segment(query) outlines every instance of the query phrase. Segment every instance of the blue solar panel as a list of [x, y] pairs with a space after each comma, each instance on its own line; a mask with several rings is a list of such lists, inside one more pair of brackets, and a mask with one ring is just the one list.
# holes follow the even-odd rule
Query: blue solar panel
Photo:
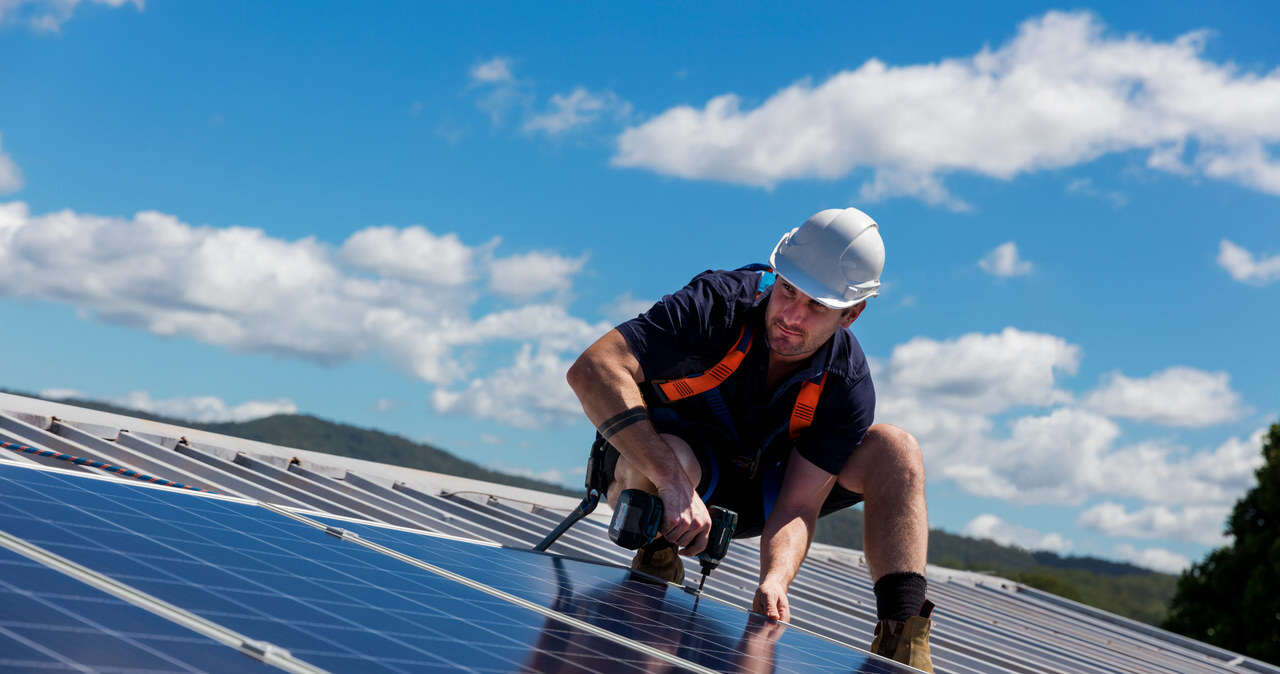
[[[776, 671], [828, 671], [901, 672], [910, 670], [805, 632], [752, 617], [749, 613], [709, 599], [695, 603], [695, 597], [683, 590], [630, 580], [630, 571], [607, 565], [506, 548], [489, 548], [410, 532], [325, 518], [314, 518], [355, 533], [364, 538], [509, 593], [575, 617], [715, 670], [746, 669], [752, 653], [768, 653]], [[551, 631], [563, 628], [548, 624]], [[599, 638], [584, 634], [587, 640]]]
[[[420, 569], [253, 505], [14, 467], [0, 467], [0, 529], [251, 637], [287, 648], [299, 659], [336, 671], [439, 671], [468, 667], [483, 670], [622, 671], [651, 668], [663, 663], [640, 651]], [[694, 610], [693, 598], [682, 591], [627, 580], [627, 570], [522, 551], [489, 547], [369, 526], [339, 523], [370, 540], [646, 644], [663, 652], [720, 670], [773, 664], [777, 671], [907, 671], [802, 632], [748, 619], [747, 613], [705, 600]]]
[[122, 668], [134, 671], [225, 671], [264, 672], [276, 670], [229, 647], [87, 585], [64, 574], [31, 561], [5, 549], [0, 549], [0, 672]]

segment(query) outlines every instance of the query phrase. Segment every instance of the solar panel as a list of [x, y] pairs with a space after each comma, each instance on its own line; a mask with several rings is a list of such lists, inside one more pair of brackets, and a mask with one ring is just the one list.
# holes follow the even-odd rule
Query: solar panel
[[[797, 630], [747, 619], [747, 613], [704, 599], [694, 611], [693, 598], [679, 590], [626, 580], [627, 570], [359, 524], [341, 523], [367, 538], [539, 605], [542, 613], [330, 535], [255, 505], [31, 469], [0, 467], [0, 529], [248, 636], [286, 648], [303, 661], [338, 671], [431, 671], [464, 667], [501, 671], [525, 668], [563, 671], [648, 669], [666, 659], [680, 665], [734, 669], [771, 660], [777, 671], [909, 671]], [[649, 652], [629, 647], [626, 636], [648, 645]], [[573, 618], [604, 628], [584, 630]]]
[[8, 550], [0, 548], [0, 671], [44, 671], [60, 669], [109, 669], [115, 667], [139, 671], [225, 671], [264, 672], [276, 670], [233, 649]]

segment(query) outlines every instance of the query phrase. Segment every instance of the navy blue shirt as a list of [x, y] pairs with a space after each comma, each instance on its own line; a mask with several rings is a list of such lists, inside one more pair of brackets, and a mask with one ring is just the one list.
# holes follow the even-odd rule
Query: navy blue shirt
[[[784, 461], [793, 446], [801, 455], [828, 473], [837, 474], [855, 448], [861, 443], [874, 417], [875, 394], [866, 359], [852, 332], [842, 329], [797, 370], [771, 390], [767, 388], [768, 350], [764, 318], [769, 292], [757, 297], [761, 271], [705, 271], [678, 292], [665, 296], [645, 313], [618, 326], [649, 381], [675, 379], [701, 373], [718, 363], [734, 345], [745, 321], [755, 326], [755, 341], [740, 367], [718, 387], [731, 413], [737, 447], [717, 450], [736, 453], [738, 457], [749, 457], [761, 452], [762, 459]], [[827, 376], [812, 424], [794, 442], [789, 438], [788, 424], [801, 384], [826, 368]], [[702, 423], [720, 425], [708, 406], [697, 398], [670, 404], [678, 407], [682, 416], [696, 415]], [[662, 405], [650, 387], [642, 387], [649, 405]]]

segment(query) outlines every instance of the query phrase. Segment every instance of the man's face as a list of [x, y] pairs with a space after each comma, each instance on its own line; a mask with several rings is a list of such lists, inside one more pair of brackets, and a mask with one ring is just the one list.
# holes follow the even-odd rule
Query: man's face
[[788, 360], [804, 359], [817, 351], [837, 330], [848, 327], [857, 317], [865, 307], [865, 302], [845, 310], [829, 308], [813, 299], [779, 276], [773, 287], [766, 310], [766, 326], [770, 350], [776, 355]]

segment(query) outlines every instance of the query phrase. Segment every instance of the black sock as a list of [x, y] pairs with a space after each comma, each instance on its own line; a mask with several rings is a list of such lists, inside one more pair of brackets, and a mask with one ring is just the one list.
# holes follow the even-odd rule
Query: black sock
[[927, 586], [925, 576], [912, 572], [899, 572], [883, 575], [874, 585], [873, 590], [876, 598], [878, 619], [885, 620], [905, 621], [909, 618], [918, 615], [925, 600]]

